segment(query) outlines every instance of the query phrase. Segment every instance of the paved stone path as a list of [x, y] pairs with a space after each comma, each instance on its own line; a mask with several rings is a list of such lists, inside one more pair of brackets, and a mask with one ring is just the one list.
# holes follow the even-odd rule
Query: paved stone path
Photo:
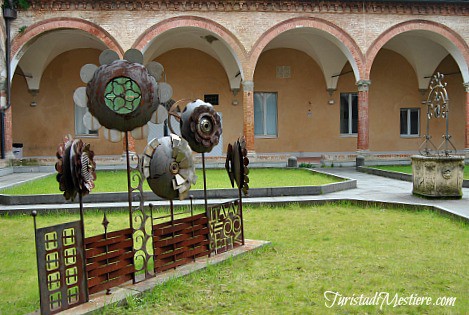
[[[343, 199], [348, 200], [371, 201], [391, 203], [430, 206], [455, 215], [469, 219], [469, 188], [463, 188], [463, 198], [458, 200], [433, 200], [421, 198], [412, 195], [412, 183], [359, 172], [353, 168], [334, 168], [318, 169], [319, 171], [357, 180], [357, 188], [323, 195], [309, 196], [291, 196], [256, 198], [247, 198], [243, 199], [244, 203], [249, 204], [261, 204], [265, 203], [278, 204], [293, 202], [307, 203], [308, 202], [317, 202], [325, 200], [338, 200]], [[0, 206], [0, 211], [14, 211], [29, 212], [33, 210], [60, 209], [79, 209], [78, 203], [64, 203], [62, 204], [54, 204], [15, 206]], [[0, 189], [32, 179], [48, 175], [43, 173], [16, 173], [0, 177]], [[128, 202], [120, 202], [116, 203], [88, 203], [83, 206], [88, 209], [99, 208], [123, 208], [128, 206]], [[152, 203], [156, 206], [168, 206], [168, 202], [164, 201], [147, 201], [146, 204]], [[224, 199], [213, 199], [208, 203], [215, 204], [228, 201]], [[175, 202], [175, 206], [182, 205], [189, 205], [189, 200]], [[203, 200], [195, 200], [193, 204], [198, 205], [203, 204]]]

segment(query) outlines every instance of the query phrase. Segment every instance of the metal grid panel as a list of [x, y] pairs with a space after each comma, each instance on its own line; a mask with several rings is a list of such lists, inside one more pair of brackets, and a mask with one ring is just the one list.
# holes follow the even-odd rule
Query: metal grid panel
[[237, 200], [213, 206], [208, 208], [209, 218], [210, 240], [210, 250], [216, 254], [231, 250], [236, 247], [244, 244], [243, 227], [243, 222], [238, 200]]
[[83, 263], [83, 248], [81, 222], [76, 221], [59, 225], [42, 228], [36, 230], [36, 245], [40, 294], [41, 314], [54, 314], [87, 301], [86, 282]]

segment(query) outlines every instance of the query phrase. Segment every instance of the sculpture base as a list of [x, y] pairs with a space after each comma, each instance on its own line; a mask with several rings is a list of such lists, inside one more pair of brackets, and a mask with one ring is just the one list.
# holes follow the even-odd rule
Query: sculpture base
[[412, 162], [413, 182], [413, 194], [433, 198], [462, 198], [462, 190], [464, 166], [464, 156], [451, 156], [447, 157], [429, 156], [416, 155], [411, 157]]

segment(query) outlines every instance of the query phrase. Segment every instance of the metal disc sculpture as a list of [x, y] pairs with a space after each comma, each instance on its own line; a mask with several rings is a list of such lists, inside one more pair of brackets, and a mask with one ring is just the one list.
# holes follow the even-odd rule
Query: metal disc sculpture
[[173, 134], [173, 135], [152, 140], [145, 149], [142, 160], [143, 166], [143, 172], [152, 191], [157, 195], [165, 199], [172, 200], [177, 198], [181, 200], [185, 199], [188, 195], [191, 185], [195, 184], [197, 178], [193, 161], [191, 148], [185, 140]]
[[65, 199], [73, 201], [77, 194], [84, 196], [88, 194], [94, 187], [94, 180], [96, 179], [96, 175], [95, 171], [96, 165], [93, 159], [94, 157], [94, 152], [90, 150], [90, 145], [85, 145], [80, 139], [74, 140], [68, 135], [59, 146], [56, 155], [58, 159], [55, 165], [57, 173], [57, 180], [59, 183], [59, 189], [64, 192]]
[[227, 150], [227, 154], [226, 158], [225, 167], [231, 182], [233, 189], [235, 184], [238, 188], [241, 193], [241, 190], [246, 197], [248, 195], [249, 185], [249, 167], [248, 169], [249, 161], [247, 154], [246, 143], [244, 138], [242, 138], [237, 140], [234, 144], [229, 144]]
[[220, 135], [222, 134], [221, 121], [220, 117], [214, 109], [212, 105], [199, 100], [195, 101], [187, 104], [181, 115], [180, 124], [182, 137], [187, 140], [192, 150], [198, 153], [203, 153], [210, 152], [219, 142]]
[[163, 76], [164, 69], [162, 65], [156, 62], [151, 62], [144, 66], [142, 53], [135, 49], [131, 49], [124, 53], [124, 60], [120, 60], [117, 53], [111, 50], [104, 50], [99, 58], [101, 65], [88, 64], [82, 67], [80, 74], [82, 80], [88, 86], [77, 88], [73, 96], [75, 104], [88, 109], [83, 118], [83, 124], [90, 130], [97, 130], [103, 126], [105, 129], [103, 133], [106, 139], [112, 142], [122, 142], [122, 132], [131, 132], [133, 139], [145, 139], [148, 135], [148, 128], [147, 123], [152, 119], [160, 104], [168, 101], [172, 95], [172, 87], [165, 82], [157, 83]]
[[[193, 151], [202, 154], [202, 162], [203, 174], [205, 207], [206, 211], [208, 210], [206, 181], [205, 162], [205, 153], [210, 152], [219, 142], [220, 135], [222, 134], [221, 121], [220, 117], [211, 104], [198, 100], [187, 103], [181, 114], [179, 106], [180, 102], [187, 101], [183, 99], [173, 104], [169, 112], [169, 115], [175, 117], [180, 123], [181, 136], [186, 140]], [[171, 120], [168, 120], [170, 129], [174, 134], [174, 130], [171, 124]]]

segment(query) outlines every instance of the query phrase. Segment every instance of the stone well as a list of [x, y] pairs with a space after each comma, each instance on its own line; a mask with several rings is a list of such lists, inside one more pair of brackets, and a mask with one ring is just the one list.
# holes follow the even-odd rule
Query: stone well
[[413, 194], [434, 198], [462, 198], [462, 191], [464, 164], [464, 156], [431, 156], [415, 155], [411, 157], [412, 161], [413, 181]]

